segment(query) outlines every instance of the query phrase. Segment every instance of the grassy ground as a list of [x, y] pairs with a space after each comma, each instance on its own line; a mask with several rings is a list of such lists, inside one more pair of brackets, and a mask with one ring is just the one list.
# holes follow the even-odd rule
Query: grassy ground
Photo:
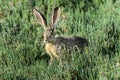
[[[120, 80], [120, 24], [120, 1], [118, 0], [95, 0], [91, 1], [85, 0], [67, 0], [63, 1], [59, 0], [23, 0], [17, 1], [19, 0], [4, 1], [0, 0], [0, 80]], [[90, 45], [86, 48], [84, 52], [74, 52], [74, 51], [68, 55], [63, 54], [59, 62], [55, 60], [54, 61], [52, 65], [49, 65], [49, 55], [47, 55], [45, 50], [44, 49], [43, 39], [42, 36], [43, 30], [41, 26], [37, 22], [32, 12], [33, 8], [36, 8], [45, 15], [47, 16], [48, 23], [50, 22], [50, 18], [49, 17], [51, 14], [52, 9], [56, 6], [60, 6], [61, 10], [61, 17], [59, 23], [57, 24], [56, 31], [57, 34], [62, 36], [66, 35], [66, 36], [70, 35], [71, 36], [75, 35], [83, 37], [87, 39], [90, 43]]]

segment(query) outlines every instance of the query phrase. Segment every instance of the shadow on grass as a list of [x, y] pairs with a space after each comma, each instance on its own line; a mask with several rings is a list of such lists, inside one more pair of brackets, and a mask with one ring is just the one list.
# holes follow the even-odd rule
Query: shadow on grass
[[49, 55], [45, 54], [43, 55], [42, 55], [38, 56], [40, 55], [36, 56], [35, 61], [39, 61], [39, 62], [43, 61], [48, 64], [50, 60], [50, 59]]

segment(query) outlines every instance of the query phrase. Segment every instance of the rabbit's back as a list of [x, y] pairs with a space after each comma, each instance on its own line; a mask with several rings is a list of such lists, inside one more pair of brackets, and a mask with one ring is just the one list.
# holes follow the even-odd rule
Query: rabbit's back
[[55, 44], [58, 46], [65, 45], [67, 47], [72, 47], [76, 46], [79, 47], [83, 47], [88, 46], [89, 42], [84, 38], [76, 36], [72, 36], [74, 37], [56, 37], [55, 40]]

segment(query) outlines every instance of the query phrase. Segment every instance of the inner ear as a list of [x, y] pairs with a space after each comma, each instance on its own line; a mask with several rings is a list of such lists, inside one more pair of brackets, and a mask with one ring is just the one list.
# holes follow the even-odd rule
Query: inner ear
[[47, 21], [44, 15], [37, 10], [38, 9], [33, 9], [33, 13], [35, 16], [37, 20], [42, 26], [45, 30], [47, 27]]
[[57, 6], [54, 10], [54, 11], [51, 18], [51, 23], [54, 28], [54, 24], [55, 25], [57, 21], [60, 16], [60, 8], [58, 7]]

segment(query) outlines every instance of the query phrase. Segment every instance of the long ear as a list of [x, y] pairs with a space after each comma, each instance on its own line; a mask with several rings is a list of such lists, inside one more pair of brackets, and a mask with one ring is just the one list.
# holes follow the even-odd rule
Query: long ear
[[38, 22], [42, 25], [45, 30], [47, 26], [46, 18], [37, 10], [37, 9], [33, 9], [33, 12]]
[[52, 25], [55, 25], [57, 21], [60, 16], [60, 8], [58, 7], [57, 6], [54, 10], [53, 14], [52, 15], [52, 19], [51, 22], [52, 20]]

